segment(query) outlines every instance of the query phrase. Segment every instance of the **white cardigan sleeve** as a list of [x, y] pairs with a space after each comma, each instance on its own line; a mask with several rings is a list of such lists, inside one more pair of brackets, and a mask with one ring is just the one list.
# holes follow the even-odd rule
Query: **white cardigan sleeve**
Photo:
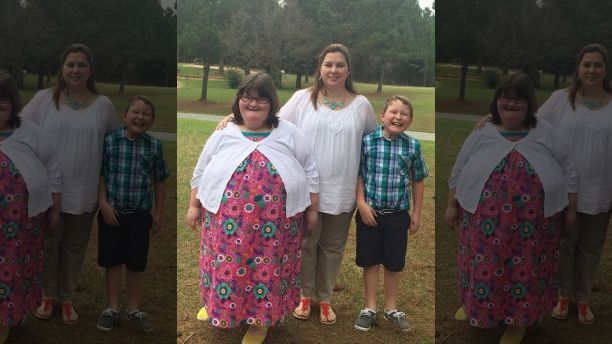
[[200, 183], [200, 179], [202, 175], [205, 168], [210, 161], [212, 157], [218, 150], [220, 140], [223, 134], [223, 131], [215, 130], [206, 142], [201, 153], [193, 173], [192, 178], [190, 184], [192, 190], [199, 187]]
[[477, 149], [477, 145], [483, 129], [473, 131], [467, 138], [464, 143], [460, 151], [454, 166], [451, 173], [451, 176], [448, 182], [449, 188], [453, 189], [457, 187], [457, 183], [463, 169], [467, 163], [470, 157], [474, 154]]

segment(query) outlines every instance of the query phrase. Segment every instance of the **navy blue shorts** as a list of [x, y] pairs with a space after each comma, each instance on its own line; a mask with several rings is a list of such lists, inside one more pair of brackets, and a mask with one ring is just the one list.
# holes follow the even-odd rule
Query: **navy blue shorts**
[[365, 225], [357, 211], [355, 216], [357, 225], [356, 236], [357, 249], [356, 250], [356, 264], [363, 268], [381, 264], [389, 271], [394, 272], [402, 271], [405, 265], [405, 258], [407, 250], [408, 240], [408, 232], [411, 220], [407, 210], [403, 210], [388, 214], [379, 214], [376, 218], [377, 226], [373, 227]]
[[141, 212], [121, 214], [118, 216], [119, 226], [113, 226], [106, 224], [100, 212], [98, 212], [98, 265], [105, 268], [120, 265], [125, 265], [131, 271], [136, 272], [140, 272], [144, 271], [147, 265], [147, 259], [149, 247], [149, 242], [150, 230], [153, 223], [152, 214], [148, 211], [141, 211]]

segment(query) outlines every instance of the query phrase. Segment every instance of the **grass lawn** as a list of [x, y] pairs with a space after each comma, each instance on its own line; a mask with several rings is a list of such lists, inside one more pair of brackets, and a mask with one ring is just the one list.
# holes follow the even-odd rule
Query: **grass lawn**
[[[117, 92], [119, 87], [118, 84], [110, 84], [97, 82], [96, 86], [99, 92], [109, 98], [113, 104], [117, 112], [119, 120], [122, 122], [122, 117], [129, 98], [135, 95], [144, 95], [151, 98], [156, 107], [156, 118], [151, 130], [155, 131], [172, 132], [176, 132], [176, 88], [172, 87], [162, 87], [146, 86], [126, 85], [123, 94]], [[25, 80], [25, 89], [20, 90], [21, 101], [25, 105], [34, 95], [38, 91], [36, 88], [37, 80], [35, 75], [27, 74]], [[50, 88], [56, 86], [55, 78], [52, 78], [50, 83], [44, 85], [45, 88]]]
[[[101, 331], [96, 328], [96, 323], [101, 311], [107, 306], [104, 279], [104, 270], [97, 265], [97, 226], [95, 220], [81, 277], [74, 302], [75, 308], [79, 315], [79, 323], [72, 325], [62, 324], [59, 304], [55, 306], [52, 319], [47, 321], [38, 320], [32, 315], [24, 325], [14, 329], [7, 343], [22, 344], [70, 344], [91, 344], [174, 343], [176, 339], [176, 172], [176, 142], [163, 141], [164, 151], [172, 175], [167, 181], [165, 209], [163, 226], [160, 232], [151, 236], [148, 264], [142, 290], [141, 309], [147, 312], [154, 327], [153, 332], [143, 333], [138, 331], [121, 315], [121, 326], [110, 332]], [[124, 286], [120, 303], [123, 311], [126, 305]]]
[[[237, 90], [227, 88], [227, 82], [219, 77], [213, 77], [208, 83], [208, 100], [204, 102], [198, 101], [201, 93], [201, 72], [197, 78], [192, 78], [194, 66], [179, 64], [177, 68], [190, 77], [183, 77], [179, 74], [177, 95], [178, 111], [183, 112], [215, 114], [224, 115], [230, 113], [231, 105]], [[412, 101], [414, 108], [414, 122], [410, 130], [428, 132], [435, 132], [434, 105], [435, 89], [430, 87], [414, 87], [387, 85], [383, 86], [383, 93], [379, 95], [375, 93], [377, 84], [355, 83], [355, 87], [359, 93], [367, 97], [374, 109], [377, 118], [379, 117], [387, 97], [394, 95], [405, 95]], [[287, 74], [283, 78], [283, 88], [278, 90], [280, 101], [284, 104], [295, 91], [295, 75]], [[303, 88], [311, 85], [303, 84]]]
[[[433, 142], [423, 142], [424, 151], [431, 176], [427, 178], [423, 213], [420, 230], [410, 241], [407, 257], [407, 267], [402, 275], [402, 284], [398, 308], [405, 310], [413, 328], [410, 333], [402, 334], [392, 331], [387, 322], [380, 320], [380, 325], [365, 333], [355, 330], [353, 326], [357, 313], [363, 306], [363, 297], [361, 271], [354, 263], [355, 248], [354, 223], [350, 234], [340, 272], [339, 280], [347, 289], [334, 295], [333, 303], [339, 320], [335, 325], [325, 326], [318, 323], [318, 307], [313, 307], [313, 317], [308, 321], [298, 321], [289, 316], [283, 324], [270, 330], [266, 344], [291, 343], [312, 344], [325, 342], [343, 344], [360, 342], [367, 343], [434, 343], [434, 337], [434, 221], [434, 206], [435, 152]], [[189, 183], [195, 164], [205, 141], [217, 123], [192, 120], [178, 119], [178, 159], [177, 163], [178, 207], [177, 225], [178, 231], [177, 273], [178, 283], [177, 317], [178, 343], [202, 343], [213, 344], [238, 343], [247, 328], [227, 331], [214, 328], [209, 324], [195, 320], [195, 316], [201, 305], [198, 287], [198, 251], [199, 233], [192, 232], [184, 223], [184, 215], [188, 207]], [[378, 305], [382, 305], [381, 297]], [[331, 341], [324, 338], [333, 338]]]
[[[487, 329], [478, 329], [470, 327], [467, 323], [455, 321], [454, 314], [460, 304], [456, 291], [456, 268], [457, 236], [455, 232], [447, 228], [444, 221], [444, 213], [446, 208], [448, 192], [447, 181], [458, 153], [464, 140], [473, 128], [474, 123], [454, 120], [437, 119], [437, 165], [436, 206], [435, 212], [436, 225], [436, 343], [497, 343], [503, 331], [503, 328]], [[542, 344], [598, 343], [612, 343], [612, 334], [609, 329], [609, 323], [612, 316], [612, 284], [608, 281], [612, 281], [612, 239], [608, 238], [598, 273], [597, 281], [598, 289], [592, 296], [593, 311], [596, 317], [595, 324], [586, 326], [577, 324], [576, 307], [570, 307], [570, 318], [566, 321], [559, 321], [545, 315], [543, 322], [528, 330], [524, 343]]]
[[[493, 98], [494, 90], [486, 88], [484, 80], [477, 72], [475, 67], [468, 70], [468, 78], [466, 81], [466, 86], [465, 101], [456, 101], [459, 95], [460, 75], [460, 68], [458, 65], [436, 64], [436, 93], [435, 108], [437, 112], [457, 113], [462, 114], [483, 115], [490, 112], [488, 109]], [[553, 75], [543, 74], [540, 78], [541, 88], [536, 89], [536, 97], [539, 104], [543, 104], [553, 91]], [[569, 87], [572, 79], [568, 77], [566, 83], [562, 83], [560, 87]]]

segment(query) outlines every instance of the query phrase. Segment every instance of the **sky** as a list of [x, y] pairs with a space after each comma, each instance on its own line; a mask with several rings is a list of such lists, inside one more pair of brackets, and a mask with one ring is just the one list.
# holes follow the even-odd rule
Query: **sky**
[[433, 5], [434, 0], [418, 0], [418, 2], [421, 8], [423, 9], [427, 7], [432, 8], [432, 3]]

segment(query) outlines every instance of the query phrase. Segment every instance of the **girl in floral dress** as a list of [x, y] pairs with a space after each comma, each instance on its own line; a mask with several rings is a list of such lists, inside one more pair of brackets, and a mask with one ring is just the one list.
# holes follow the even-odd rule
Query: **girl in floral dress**
[[497, 90], [490, 108], [493, 118], [482, 130], [474, 131], [466, 140], [456, 161], [449, 183], [450, 193], [445, 217], [449, 226], [459, 228], [458, 291], [463, 304], [454, 316], [459, 320], [467, 320], [472, 326], [489, 328], [507, 324], [501, 343], [521, 343], [526, 327], [534, 324], [544, 314], [548, 314], [556, 304], [558, 290], [559, 242], [563, 228], [570, 228], [575, 221], [576, 174], [567, 149], [558, 131], [547, 122], [537, 121], [534, 115], [537, 107], [533, 86], [525, 74], [515, 74]]
[[19, 324], [25, 320], [26, 316], [34, 311], [42, 299], [43, 245], [45, 228], [56, 226], [59, 221], [59, 207], [61, 182], [58, 167], [50, 149], [39, 128], [32, 123], [19, 117], [20, 103], [17, 88], [10, 74], [0, 73], [0, 343], [4, 343], [8, 336], [10, 328]]
[[316, 225], [318, 208], [318, 172], [307, 141], [292, 124], [278, 119], [279, 102], [272, 79], [266, 73], [257, 73], [246, 78], [238, 90], [232, 109], [236, 119], [225, 130], [214, 132], [205, 145], [195, 169], [191, 183], [192, 189], [187, 221], [193, 229], [202, 218], [200, 258], [200, 288], [206, 312], [214, 326], [232, 328], [244, 324], [250, 325], [242, 343], [262, 343], [266, 336], [267, 328], [276, 324], [297, 306], [299, 298], [302, 231], [305, 221], [309, 229]]

